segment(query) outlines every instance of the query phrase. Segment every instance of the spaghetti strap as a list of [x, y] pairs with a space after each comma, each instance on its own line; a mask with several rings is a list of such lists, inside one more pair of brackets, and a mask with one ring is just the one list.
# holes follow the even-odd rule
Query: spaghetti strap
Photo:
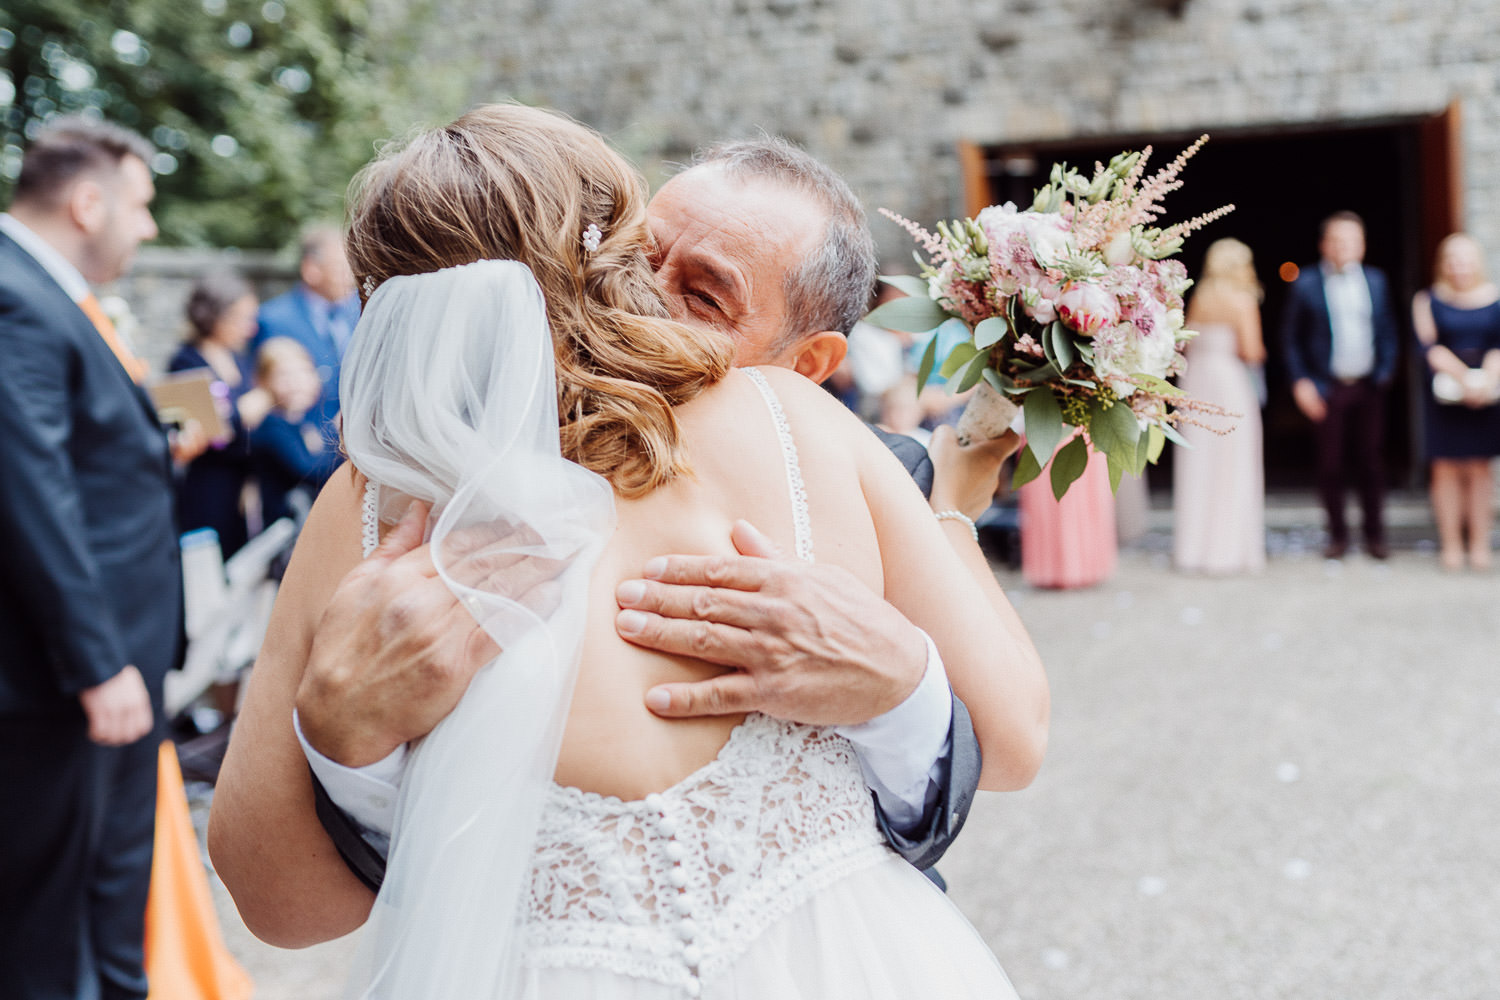
[[802, 476], [795, 442], [779, 399], [761, 372], [755, 368], [742, 368], [744, 372], [758, 388], [771, 413], [783, 454], [793, 512], [794, 537], [797, 557], [811, 563], [814, 558], [806, 491]]

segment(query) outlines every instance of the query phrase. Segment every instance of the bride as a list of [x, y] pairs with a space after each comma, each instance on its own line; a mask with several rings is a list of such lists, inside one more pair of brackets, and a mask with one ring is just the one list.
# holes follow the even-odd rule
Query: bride
[[[885, 845], [856, 756], [832, 731], [758, 716], [665, 721], [646, 711], [641, 694], [655, 684], [711, 677], [718, 667], [629, 645], [615, 632], [616, 590], [657, 552], [726, 553], [731, 527], [748, 520], [797, 556], [841, 565], [935, 639], [986, 748], [984, 787], [1024, 787], [1038, 766], [1046, 729], [1046, 682], [1027, 657], [1005, 658], [1007, 601], [991, 577], [976, 583], [898, 461], [832, 397], [793, 372], [729, 369], [730, 345], [670, 320], [653, 283], [643, 182], [594, 132], [536, 109], [491, 105], [383, 155], [357, 181], [348, 244], [369, 302], [343, 367], [344, 434], [352, 470], [335, 476], [316, 504], [291, 565], [225, 769], [256, 753], [295, 769], [288, 714], [319, 618], [338, 582], [394, 523], [436, 505], [431, 549], [438, 572], [503, 651], [413, 753], [402, 786], [386, 880], [378, 895], [331, 873], [317, 904], [330, 936], [367, 917], [349, 995], [392, 998], [873, 998], [1014, 996], [996, 960], [946, 897]], [[234, 896], [255, 894], [253, 882], [232, 878]]]

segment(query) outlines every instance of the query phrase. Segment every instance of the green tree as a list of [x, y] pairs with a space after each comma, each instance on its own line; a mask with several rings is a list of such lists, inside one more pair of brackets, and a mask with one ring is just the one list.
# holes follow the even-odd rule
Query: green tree
[[76, 112], [95, 113], [136, 129], [156, 144], [157, 214], [164, 244], [280, 248], [311, 219], [338, 219], [349, 177], [372, 156], [377, 141], [406, 130], [417, 120], [451, 113], [458, 97], [457, 74], [450, 74], [446, 99], [439, 81], [425, 79], [417, 90], [407, 76], [420, 24], [430, 12], [420, 4], [406, 5], [384, 22], [359, 0], [9, 0], [0, 11], [0, 199], [8, 199], [26, 137], [53, 115]]

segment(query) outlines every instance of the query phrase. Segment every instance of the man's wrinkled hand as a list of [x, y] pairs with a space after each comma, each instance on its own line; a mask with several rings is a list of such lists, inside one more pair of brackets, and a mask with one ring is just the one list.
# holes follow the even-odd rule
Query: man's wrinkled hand
[[[309, 661], [296, 697], [299, 720], [308, 742], [321, 753], [346, 766], [357, 767], [382, 759], [402, 744], [426, 735], [455, 708], [476, 672], [500, 652], [493, 640], [440, 576], [429, 546], [422, 544], [428, 510], [415, 503], [375, 551], [340, 582], [315, 633]], [[463, 528], [448, 535], [441, 556], [449, 579], [463, 587], [514, 600], [543, 618], [556, 609], [561, 591], [556, 579], [568, 562], [530, 553], [536, 539], [502, 523]]]
[[149, 695], [142, 677], [135, 666], [128, 665], [110, 679], [79, 692], [79, 699], [89, 723], [89, 739], [95, 743], [106, 746], [119, 746], [135, 742], [151, 731], [153, 715]]
[[701, 682], [658, 685], [646, 693], [646, 706], [664, 718], [735, 714], [754, 711], [815, 726], [866, 722], [900, 704], [918, 685], [926, 668], [926, 643], [921, 633], [896, 610], [845, 569], [782, 558], [773, 543], [745, 521], [739, 521], [731, 534], [739, 556], [664, 556], [649, 561], [643, 579], [622, 581], [617, 590], [619, 635], [634, 644], [738, 669]]

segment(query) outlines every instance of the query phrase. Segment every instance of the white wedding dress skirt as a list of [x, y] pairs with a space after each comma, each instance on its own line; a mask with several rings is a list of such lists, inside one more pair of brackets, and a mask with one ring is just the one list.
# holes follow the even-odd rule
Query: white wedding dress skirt
[[873, 866], [825, 887], [784, 917], [777, 919], [717, 974], [702, 980], [700, 995], [656, 980], [626, 976], [601, 967], [525, 968], [523, 997], [527, 1000], [666, 1000], [696, 995], [713, 1000], [917, 1000], [921, 998], [1011, 998], [1017, 995], [983, 941], [941, 891], [907, 863], [893, 855]]

